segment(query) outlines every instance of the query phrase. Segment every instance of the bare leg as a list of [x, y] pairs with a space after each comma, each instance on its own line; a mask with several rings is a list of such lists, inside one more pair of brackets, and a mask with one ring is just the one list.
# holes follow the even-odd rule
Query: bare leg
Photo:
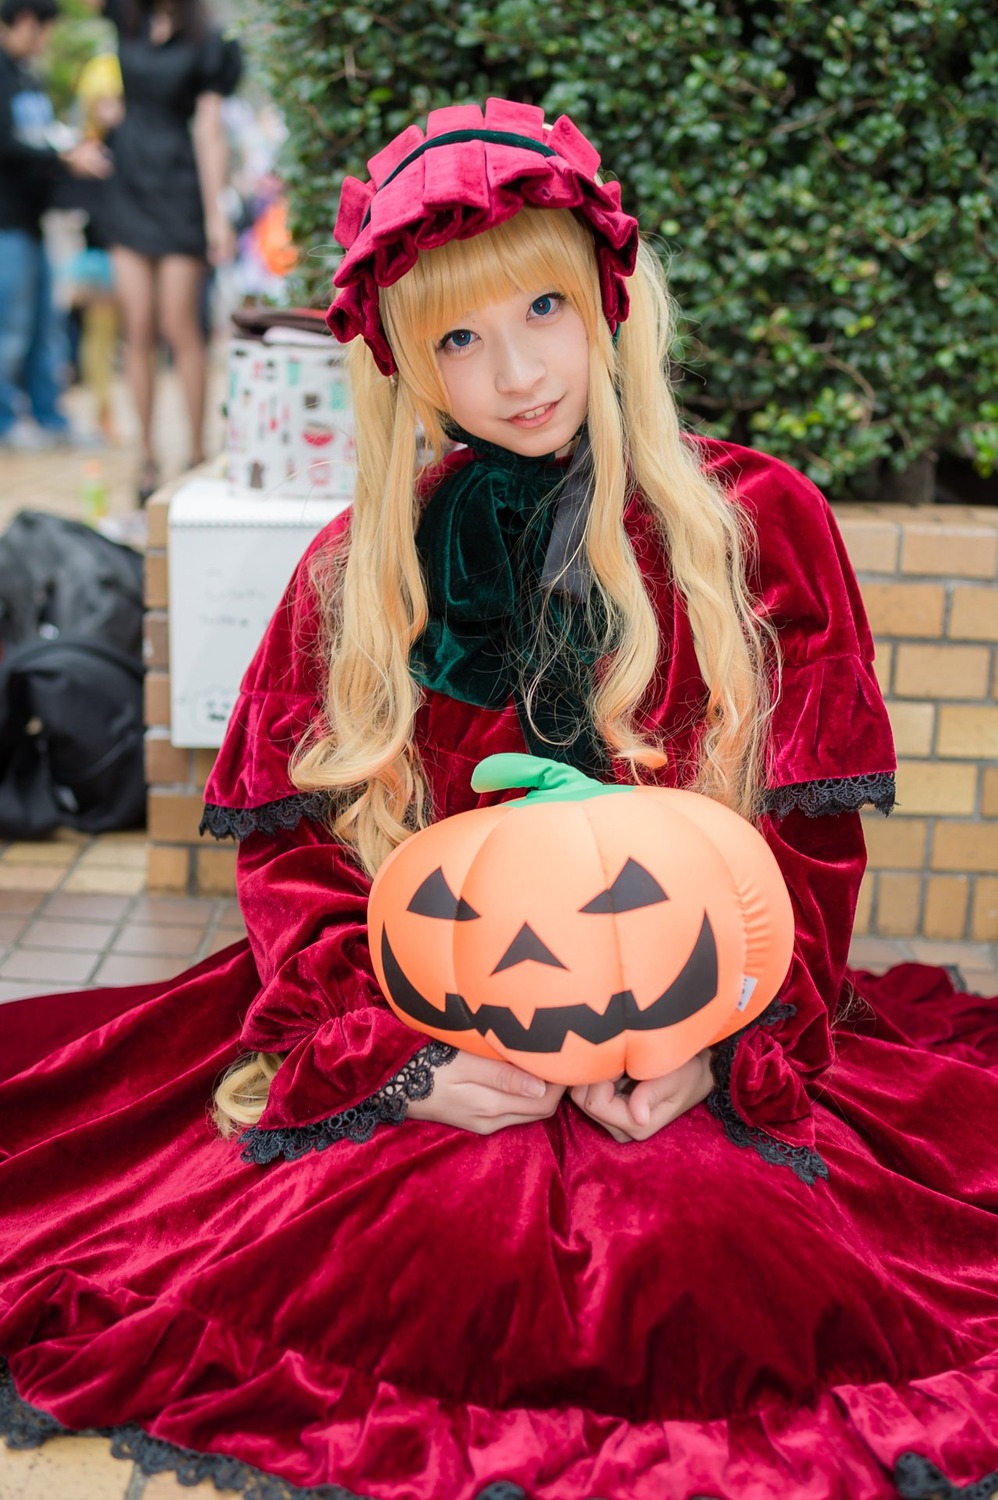
[[143, 469], [147, 471], [155, 467], [152, 439], [152, 426], [156, 333], [155, 314], [156, 262], [128, 248], [119, 246], [112, 249], [116, 290], [122, 312], [124, 336], [124, 363], [126, 376], [135, 402], [139, 419]]
[[160, 329], [171, 348], [174, 364], [182, 383], [189, 419], [191, 438], [191, 463], [196, 464], [202, 461], [206, 371], [206, 349], [200, 318], [200, 292], [206, 269], [203, 262], [192, 257], [174, 255], [164, 257], [159, 264], [158, 289], [158, 320]]

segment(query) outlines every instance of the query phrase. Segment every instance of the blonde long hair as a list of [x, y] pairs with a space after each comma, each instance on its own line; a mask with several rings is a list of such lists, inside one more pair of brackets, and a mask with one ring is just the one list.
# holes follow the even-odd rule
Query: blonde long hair
[[[630, 286], [631, 311], [615, 346], [603, 315], [592, 235], [569, 211], [525, 209], [489, 232], [428, 251], [401, 281], [381, 292], [381, 313], [400, 373], [388, 381], [360, 340], [350, 353], [359, 464], [348, 549], [322, 561], [314, 579], [324, 601], [330, 660], [325, 721], [296, 749], [290, 774], [298, 789], [333, 794], [335, 836], [352, 846], [371, 875], [393, 848], [430, 819], [427, 790], [414, 739], [414, 720], [422, 691], [409, 670], [410, 650], [427, 623], [427, 602], [415, 540], [421, 505], [420, 452], [442, 452], [445, 400], [434, 342], [469, 309], [519, 293], [558, 290], [581, 315], [589, 340], [589, 430], [594, 476], [593, 502], [582, 542], [605, 615], [608, 653], [590, 707], [597, 733], [633, 781], [666, 764], [664, 748], [640, 733], [637, 719], [661, 651], [656, 622], [623, 522], [625, 505], [638, 492], [656, 520], [675, 585], [684, 599], [708, 699], [693, 787], [753, 819], [758, 809], [770, 707], [767, 663], [776, 660], [769, 626], [755, 615], [745, 575], [751, 537], [741, 508], [704, 476], [694, 444], [684, 441], [667, 371], [672, 332], [670, 303], [658, 259], [644, 244]], [[265, 1097], [274, 1065], [250, 1059], [231, 1073], [217, 1096], [219, 1111], [246, 1124], [252, 1097]]]

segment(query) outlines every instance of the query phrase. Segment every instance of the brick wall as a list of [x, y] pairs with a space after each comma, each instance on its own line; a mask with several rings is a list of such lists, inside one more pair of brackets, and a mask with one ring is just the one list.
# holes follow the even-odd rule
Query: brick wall
[[[902, 937], [998, 939], [998, 510], [841, 504], [835, 510], [860, 583], [878, 645], [877, 671], [888, 702], [899, 754], [898, 809], [888, 820], [875, 813], [864, 815], [870, 859], [858, 912], [857, 931]], [[150, 785], [148, 875], [149, 889], [228, 894], [232, 889], [235, 855], [231, 847], [197, 839], [202, 790], [214, 757], [213, 751], [179, 749], [170, 744], [167, 618], [167, 489], [150, 501], [146, 629], [146, 765]]]
[[998, 939], [998, 592], [998, 511], [968, 508], [841, 505], [835, 509], [850, 557], [857, 571], [878, 648], [877, 671], [888, 705], [898, 749], [898, 810], [887, 820], [872, 812], [864, 815], [870, 863], [862, 894], [857, 930], [881, 935], [992, 941]]
[[147, 886], [152, 891], [195, 891], [204, 894], [231, 894], [234, 887], [235, 852], [233, 846], [198, 837], [203, 789], [215, 757], [214, 750], [177, 748], [171, 743], [168, 620], [167, 526], [169, 501], [174, 485], [160, 490], [148, 504], [149, 531], [146, 558], [146, 609], [144, 639], [145, 669], [146, 777], [149, 784]]

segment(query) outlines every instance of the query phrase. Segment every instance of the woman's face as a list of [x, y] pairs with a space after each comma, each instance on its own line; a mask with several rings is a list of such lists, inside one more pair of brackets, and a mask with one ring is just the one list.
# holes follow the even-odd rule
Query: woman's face
[[571, 441], [585, 419], [588, 405], [589, 365], [588, 338], [581, 317], [565, 298], [552, 290], [517, 294], [465, 312], [455, 325], [442, 331], [435, 341], [437, 365], [447, 394], [448, 415], [467, 432], [524, 456], [537, 457], [560, 450]]

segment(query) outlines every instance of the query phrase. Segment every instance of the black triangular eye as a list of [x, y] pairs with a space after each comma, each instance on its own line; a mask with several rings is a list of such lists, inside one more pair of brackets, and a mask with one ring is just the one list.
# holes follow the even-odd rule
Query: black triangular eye
[[410, 901], [407, 910], [423, 916], [448, 920], [464, 921], [478, 919], [480, 914], [464, 899], [456, 897], [448, 885], [441, 868], [437, 868], [417, 889]]
[[527, 924], [523, 924], [492, 973], [495, 974], [528, 960], [563, 969], [567, 968], [551, 951]]
[[632, 858], [629, 858], [610, 887], [579, 910], [585, 914], [614, 914], [659, 903], [670, 899], [652, 875]]

